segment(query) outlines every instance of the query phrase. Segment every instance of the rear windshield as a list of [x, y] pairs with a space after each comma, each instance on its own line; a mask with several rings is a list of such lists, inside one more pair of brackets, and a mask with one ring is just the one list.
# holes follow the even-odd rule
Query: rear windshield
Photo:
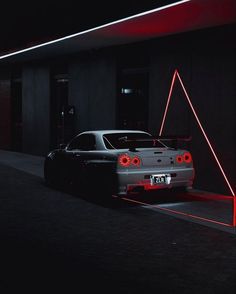
[[112, 133], [110, 134], [103, 135], [103, 139], [106, 147], [108, 149], [128, 149], [132, 147], [139, 148], [152, 148], [167, 147], [159, 141], [155, 139], [152, 138], [151, 135], [143, 133]]

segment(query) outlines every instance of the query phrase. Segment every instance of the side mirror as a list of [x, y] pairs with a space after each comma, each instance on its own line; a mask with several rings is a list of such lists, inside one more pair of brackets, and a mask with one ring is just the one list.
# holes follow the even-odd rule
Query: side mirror
[[64, 143], [63, 143], [59, 145], [59, 149], [65, 149], [67, 145]]

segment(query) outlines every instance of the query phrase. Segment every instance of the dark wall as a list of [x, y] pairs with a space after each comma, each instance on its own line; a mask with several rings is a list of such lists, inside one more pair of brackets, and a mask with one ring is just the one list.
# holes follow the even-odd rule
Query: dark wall
[[[226, 50], [211, 52], [209, 51], [202, 54], [193, 53], [193, 68], [191, 92], [193, 93], [193, 100], [199, 113], [203, 125], [206, 131], [225, 172], [233, 186], [235, 191], [236, 183], [236, 102], [235, 98], [236, 90], [236, 66], [235, 50], [226, 49]], [[229, 194], [229, 189], [226, 188], [226, 184], [215, 160], [210, 152], [205, 140], [194, 122], [192, 127], [193, 137], [192, 147], [198, 164], [198, 168], [202, 173], [197, 182], [198, 186], [203, 188], [207, 187], [210, 191], [218, 190]]]
[[[234, 38], [236, 30], [235, 25], [222, 27], [160, 39], [151, 43], [148, 53], [150, 56], [150, 96], [149, 121], [150, 131], [158, 133], [169, 91], [174, 70], [178, 70], [207, 135], [234, 189], [236, 185], [236, 125], [235, 121], [236, 113], [236, 102], [235, 98], [236, 90], [236, 60]], [[177, 80], [173, 90], [172, 98], [167, 116], [163, 134], [181, 134], [192, 135], [192, 140], [191, 145], [186, 147], [190, 148], [193, 154], [196, 171], [196, 177], [195, 186], [196, 188], [219, 192], [230, 195], [230, 191], [199, 128], [193, 115], [178, 81]]]
[[71, 62], [69, 69], [69, 103], [76, 106], [76, 128], [77, 132], [88, 130], [109, 129], [115, 128], [116, 98], [116, 69], [115, 58], [108, 53], [104, 54], [103, 52], [98, 53], [94, 52], [85, 55], [75, 61]]
[[0, 79], [0, 148], [3, 149], [10, 149], [11, 145], [11, 88], [10, 79]]
[[49, 71], [47, 67], [37, 66], [27, 66], [23, 68], [22, 77], [22, 111], [23, 133], [23, 152], [28, 153], [39, 155], [43, 155], [47, 153], [49, 149], [50, 123], [49, 119], [50, 103], [50, 94]]
[[[148, 123], [150, 132], [158, 135], [171, 82], [175, 69], [178, 70], [204, 128], [234, 189], [236, 185], [236, 126], [235, 122], [236, 108], [236, 45], [234, 41], [236, 30], [236, 24], [230, 25], [170, 36], [135, 44], [81, 53], [76, 57], [72, 56], [68, 59], [69, 99], [68, 103], [75, 106], [76, 132], [94, 129], [112, 129], [117, 127], [117, 73], [122, 66], [147, 68], [149, 75], [149, 105]], [[190, 109], [180, 84], [177, 80], [173, 89], [172, 98], [163, 134], [192, 135], [192, 142], [185, 146], [192, 151], [196, 170], [195, 188], [229, 194], [229, 190]], [[50, 93], [49, 60], [48, 68], [41, 65], [30, 66], [24, 65], [22, 77], [23, 97], [22, 107], [23, 125], [23, 152], [38, 154], [44, 154], [49, 150], [50, 124]], [[61, 60], [56, 61], [59, 65]]]

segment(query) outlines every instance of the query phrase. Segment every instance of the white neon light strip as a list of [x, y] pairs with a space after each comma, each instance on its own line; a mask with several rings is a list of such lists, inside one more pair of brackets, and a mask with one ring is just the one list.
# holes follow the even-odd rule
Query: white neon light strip
[[150, 10], [128, 17], [99, 26], [80, 32], [73, 34], [60, 38], [47, 42], [43, 43], [30, 47], [20, 50], [4, 55], [0, 56], [0, 60], [3, 59], [16, 55], [26, 52], [31, 51], [35, 49], [50, 45], [56, 43], [81, 35], [98, 30], [116, 24], [120, 23], [136, 18], [146, 15], [151, 14], [155, 12], [167, 9], [176, 6], [192, 1], [193, 0], [183, 0], [174, 3]]
[[[216, 161], [225, 180], [229, 188], [231, 193], [234, 197], [236, 196], [230, 184], [222, 166], [210, 142], [202, 125], [195, 110], [187, 92], [185, 88], [181, 78], [177, 70], [175, 70], [173, 77], [169, 94], [166, 106], [165, 111], [162, 122], [159, 134], [160, 135], [162, 134], [163, 128], [166, 118], [167, 111], [168, 109], [171, 96], [173, 87], [176, 77], [177, 76], [184, 92], [191, 109], [198, 124], [209, 147]], [[235, 211], [235, 206], [234, 209]]]

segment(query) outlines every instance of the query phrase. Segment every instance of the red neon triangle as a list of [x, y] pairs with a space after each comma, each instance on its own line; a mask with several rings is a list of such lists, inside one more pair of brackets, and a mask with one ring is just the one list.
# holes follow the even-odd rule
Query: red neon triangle
[[231, 185], [217, 156], [212, 146], [204, 129], [197, 114], [189, 96], [177, 69], [176, 68], [173, 75], [169, 92], [165, 109], [161, 125], [159, 132], [159, 136], [161, 136], [163, 131], [164, 125], [166, 120], [166, 116], [168, 111], [173, 89], [176, 79], [177, 77], [183, 90], [186, 98], [194, 116], [201, 131], [216, 162], [219, 168], [228, 187], [233, 197], [234, 197], [233, 202], [233, 225], [236, 226], [236, 196], [234, 190], [233, 190]]

